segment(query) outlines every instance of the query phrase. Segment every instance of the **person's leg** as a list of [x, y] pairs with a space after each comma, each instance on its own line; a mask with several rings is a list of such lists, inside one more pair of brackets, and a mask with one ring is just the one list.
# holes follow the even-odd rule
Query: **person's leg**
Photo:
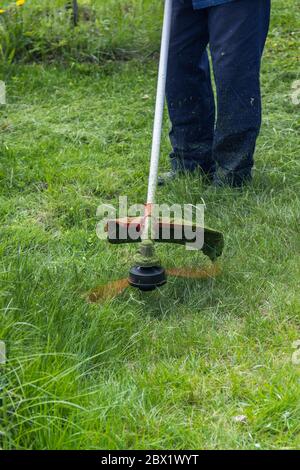
[[231, 3], [209, 8], [209, 38], [217, 91], [217, 97], [218, 109], [213, 151], [213, 157], [217, 163], [217, 170], [215, 178], [216, 184], [231, 184], [239, 187], [244, 181], [251, 180], [251, 172], [254, 162], [253, 157], [257, 138], [260, 130], [261, 120], [260, 69], [262, 55], [269, 27], [270, 11], [270, 0], [237, 0]]
[[215, 109], [214, 98], [211, 84], [208, 58], [206, 48], [208, 43], [207, 10], [194, 11], [191, 0], [173, 0], [172, 26], [169, 58], [166, 95], [172, 127], [170, 134], [170, 138], [173, 149], [171, 160], [173, 170], [185, 170], [192, 171], [199, 167], [208, 174], [213, 172], [212, 147], [215, 118]]

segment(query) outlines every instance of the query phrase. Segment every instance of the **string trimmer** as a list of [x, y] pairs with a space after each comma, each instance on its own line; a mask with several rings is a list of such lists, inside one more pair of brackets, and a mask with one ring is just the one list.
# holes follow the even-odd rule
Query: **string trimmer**
[[[166, 271], [161, 265], [155, 253], [154, 241], [184, 244], [189, 241], [185, 238], [186, 221], [157, 218], [154, 218], [153, 211], [157, 186], [159, 160], [162, 129], [168, 59], [170, 38], [172, 7], [172, 0], [166, 0], [162, 36], [156, 102], [151, 155], [150, 170], [148, 186], [147, 202], [144, 207], [144, 215], [139, 218], [127, 218], [108, 220], [106, 228], [108, 241], [114, 244], [139, 242], [140, 246], [133, 265], [130, 270], [128, 280], [116, 281], [113, 285], [112, 291], [117, 293], [125, 288], [128, 284], [143, 291], [150, 291], [165, 284], [167, 279]], [[204, 243], [201, 249], [213, 262], [222, 254], [224, 242], [222, 233], [195, 225], [191, 228], [195, 233], [200, 229], [204, 235]], [[167, 273], [186, 277], [204, 277], [210, 274], [203, 270], [194, 276], [186, 270], [174, 270]], [[169, 235], [167, 241], [164, 236], [166, 227]], [[138, 234], [134, 238], [130, 237], [129, 232]], [[212, 269], [209, 273], [216, 274], [216, 270]], [[178, 237], [179, 232], [182, 236]], [[124, 237], [124, 233], [128, 235]]]

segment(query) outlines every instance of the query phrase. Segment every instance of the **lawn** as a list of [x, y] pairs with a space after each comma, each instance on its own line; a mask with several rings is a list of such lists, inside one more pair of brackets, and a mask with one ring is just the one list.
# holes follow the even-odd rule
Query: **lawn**
[[[116, 204], [120, 195], [127, 195], [130, 204], [145, 202], [157, 67], [157, 55], [123, 61], [111, 59], [102, 63], [13, 63], [5, 73], [8, 105], [0, 107], [0, 257], [0, 337], [7, 347], [7, 363], [0, 366], [0, 446], [4, 449], [263, 449], [300, 448], [300, 367], [292, 359], [295, 341], [300, 339], [299, 174], [299, 106], [292, 102], [292, 84], [300, 77], [296, 61], [300, 14], [293, 0], [274, 0], [271, 30], [263, 65], [264, 122], [257, 149], [254, 184], [243, 191], [211, 188], [197, 176], [179, 181], [159, 190], [158, 201], [169, 203], [206, 203], [206, 224], [224, 232], [225, 248], [221, 262], [222, 274], [214, 280], [186, 280], [171, 278], [167, 286], [146, 296], [130, 288], [114, 299], [88, 305], [83, 295], [91, 288], [126, 276], [136, 247], [109, 245], [96, 237], [96, 209], [102, 203]], [[205, 261], [203, 255], [180, 248], [161, 244], [157, 250], [163, 263], [169, 266], [201, 266]], [[168, 121], [166, 116], [160, 168], [168, 168]], [[153, 32], [153, 51], [157, 50], [157, 37]]]

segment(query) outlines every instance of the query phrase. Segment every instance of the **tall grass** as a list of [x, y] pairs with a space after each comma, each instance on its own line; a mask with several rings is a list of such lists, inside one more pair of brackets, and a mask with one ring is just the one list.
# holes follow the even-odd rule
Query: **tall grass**
[[[157, 61], [106, 62], [100, 68], [96, 62], [68, 67], [45, 63], [21, 65], [18, 61], [75, 61], [88, 59], [70, 41], [60, 49], [51, 47], [57, 31], [50, 16], [46, 22], [46, 4], [58, 22], [60, 3], [32, 1], [21, 11], [24, 40], [32, 42], [5, 57], [13, 61], [7, 83], [7, 107], [0, 107], [0, 284], [0, 340], [6, 341], [7, 363], [0, 366], [0, 447], [7, 449], [79, 449], [170, 448], [257, 449], [300, 448], [300, 367], [292, 362], [294, 341], [299, 339], [300, 315], [299, 292], [300, 267], [299, 256], [299, 123], [296, 106], [291, 99], [292, 83], [300, 77], [294, 62], [298, 51], [297, 32], [300, 16], [294, 0], [274, 0], [272, 24], [262, 71], [264, 103], [264, 122], [257, 150], [254, 183], [243, 191], [211, 188], [197, 177], [184, 178], [158, 191], [158, 203], [206, 203], [206, 223], [225, 232], [226, 245], [222, 261], [222, 274], [215, 282], [173, 279], [161, 290], [146, 296], [129, 289], [113, 300], [99, 305], [88, 305], [82, 296], [89, 289], [126, 276], [136, 247], [112, 247], [98, 240], [95, 231], [97, 206], [102, 203], [116, 204], [119, 195], [127, 194], [130, 204], [143, 202], [146, 192], [157, 70]], [[162, 2], [105, 0], [92, 2], [105, 28], [98, 59], [112, 58], [118, 54], [143, 54], [156, 49]], [[201, 266], [202, 256], [179, 247], [159, 246], [158, 252], [163, 264], [171, 268], [182, 266]], [[167, 118], [165, 122], [161, 167], [168, 168]], [[60, 37], [77, 34], [67, 13], [68, 23], [60, 26]], [[49, 35], [37, 29], [44, 19]], [[80, 18], [79, 28], [86, 28], [87, 37], [94, 37]], [[38, 45], [37, 37], [49, 45], [48, 49]], [[233, 418], [244, 415], [243, 423]]]
[[0, 17], [0, 61], [5, 64], [15, 61], [50, 61], [89, 62], [100, 63], [107, 59], [141, 57], [149, 55], [156, 50], [159, 41], [160, 17], [163, 3], [158, 0], [127, 0], [123, 1], [113, 0], [79, 1], [79, 18], [78, 25], [74, 26], [72, 19], [72, 11], [67, 0], [28, 0], [23, 7], [17, 7], [13, 4]]

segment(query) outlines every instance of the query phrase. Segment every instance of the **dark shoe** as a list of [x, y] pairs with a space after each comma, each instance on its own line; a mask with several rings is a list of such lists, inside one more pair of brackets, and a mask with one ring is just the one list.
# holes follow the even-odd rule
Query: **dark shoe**
[[171, 182], [177, 178], [180, 172], [179, 171], [171, 170], [168, 172], [162, 173], [162, 174], [158, 176], [158, 186], [162, 186], [169, 182]]
[[[166, 184], [175, 180], [181, 175], [189, 174], [189, 175], [197, 173], [197, 171], [191, 171], [175, 170], [173, 169], [169, 171], [158, 176], [158, 186], [162, 186]], [[200, 168], [200, 173], [205, 181], [211, 184], [213, 180], [213, 173], [207, 173], [203, 172]]]
[[212, 183], [214, 187], [223, 187], [242, 188], [247, 184], [251, 183], [252, 179], [251, 169], [246, 171], [236, 172], [227, 172], [221, 169], [218, 169], [214, 176]]

